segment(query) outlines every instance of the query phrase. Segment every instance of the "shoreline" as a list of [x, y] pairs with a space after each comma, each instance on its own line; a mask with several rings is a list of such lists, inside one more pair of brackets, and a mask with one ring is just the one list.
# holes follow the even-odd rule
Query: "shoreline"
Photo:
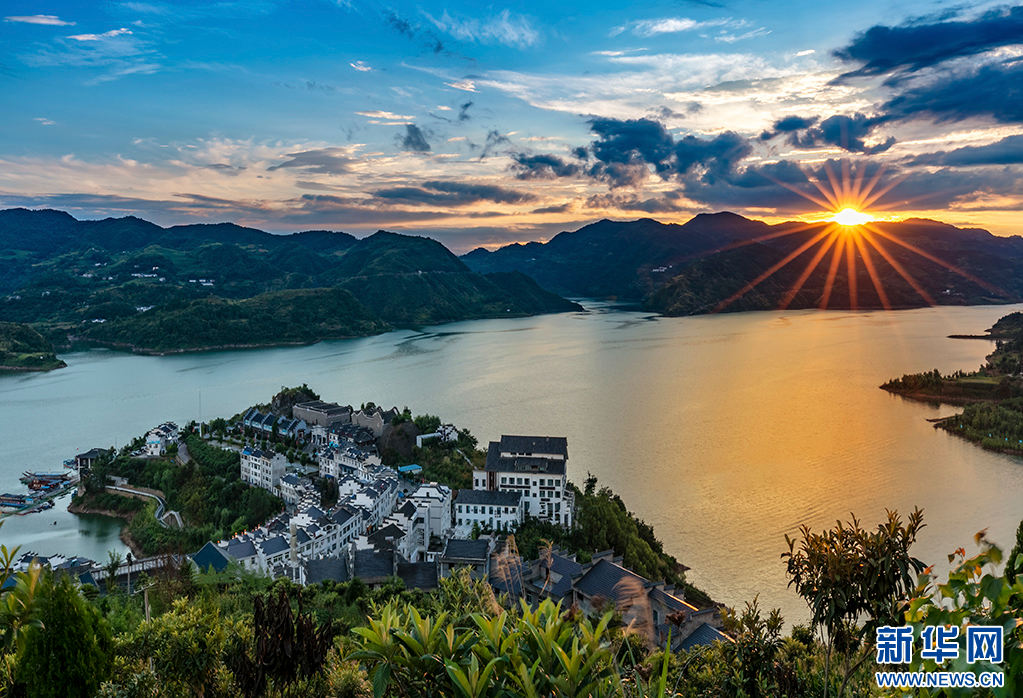
[[93, 507], [83, 506], [73, 501], [68, 506], [67, 511], [75, 516], [82, 514], [103, 516], [121, 520], [125, 522], [119, 534], [119, 539], [129, 548], [136, 559], [141, 559], [146, 557], [140, 545], [130, 536], [129, 527], [133, 519], [140, 512], [119, 512]]

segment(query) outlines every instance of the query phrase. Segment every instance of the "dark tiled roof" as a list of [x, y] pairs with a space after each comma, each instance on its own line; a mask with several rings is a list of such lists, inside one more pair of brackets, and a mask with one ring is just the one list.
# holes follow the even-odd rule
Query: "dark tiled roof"
[[412, 589], [412, 588], [428, 590], [437, 588], [438, 582], [437, 567], [435, 563], [429, 562], [424, 562], [420, 563], [398, 563], [397, 568], [397, 574], [405, 583], [406, 588]]
[[236, 559], [247, 558], [256, 555], [256, 550], [251, 540], [242, 540], [235, 538], [228, 541], [227, 554]]
[[606, 560], [600, 560], [588, 570], [584, 572], [582, 577], [576, 581], [575, 588], [587, 597], [602, 596], [608, 599], [613, 599], [617, 602], [624, 599], [628, 594], [630, 590], [618, 585], [624, 580], [630, 579], [641, 587], [645, 587], [649, 582], [644, 578]]
[[471, 490], [464, 489], [459, 491], [458, 496], [454, 503], [458, 504], [504, 506], [517, 507], [521, 499], [521, 493], [517, 492], [501, 491]]
[[190, 556], [200, 570], [206, 570], [212, 567], [214, 571], [221, 572], [228, 567], [229, 560], [225, 553], [213, 542], [209, 542], [196, 553]]
[[277, 536], [261, 542], [260, 545], [263, 554], [269, 556], [290, 548], [288, 541], [282, 536]]
[[[554, 582], [554, 574], [547, 587], [550, 594], [563, 599], [571, 592], [573, 576], [579, 575], [583, 569], [581, 564], [568, 558], [557, 554], [553, 554], [550, 561], [550, 570], [561, 577]], [[538, 586], [543, 587], [546, 581], [542, 577], [534, 582]]]
[[289, 473], [282, 478], [281, 481], [293, 486], [300, 484], [298, 476], [292, 473]]
[[502, 435], [499, 448], [504, 452], [527, 454], [547, 454], [560, 455], [567, 458], [567, 437], [516, 436]]
[[672, 610], [672, 612], [683, 610], [688, 613], [697, 611], [696, 607], [684, 601], [673, 595], [667, 593], [660, 589], [651, 589], [649, 595], [652, 600], [661, 603]]
[[394, 542], [398, 541], [405, 536], [404, 530], [393, 524], [391, 524], [369, 535], [368, 540], [373, 546], [379, 549], [393, 549]]
[[464, 561], [485, 562], [489, 555], [489, 542], [485, 540], [450, 539], [447, 544], [442, 558], [448, 561], [453, 560]]
[[416, 505], [410, 501], [406, 501], [404, 505], [397, 509], [396, 511], [404, 514], [409, 517], [414, 517], [416, 513], [417, 509]]
[[379, 551], [371, 549], [360, 550], [356, 549], [355, 553], [353, 575], [364, 580], [373, 580], [392, 576], [394, 572], [393, 551]]
[[354, 514], [350, 511], [344, 508], [342, 508], [331, 513], [329, 518], [338, 524], [344, 525]]
[[335, 558], [328, 559], [310, 560], [306, 562], [306, 584], [315, 584], [325, 580], [332, 580], [338, 582], [344, 582], [349, 580], [348, 571], [344, 560]]
[[715, 628], [704, 622], [684, 640], [680, 643], [680, 649], [689, 650], [697, 646], [710, 644], [715, 641], [722, 641], [727, 642], [731, 639]]
[[560, 475], [564, 474], [566, 462], [562, 460], [534, 457], [519, 456], [515, 457], [501, 457], [502, 448], [498, 442], [490, 442], [486, 461], [485, 470], [491, 472], [526, 473], [542, 473]]

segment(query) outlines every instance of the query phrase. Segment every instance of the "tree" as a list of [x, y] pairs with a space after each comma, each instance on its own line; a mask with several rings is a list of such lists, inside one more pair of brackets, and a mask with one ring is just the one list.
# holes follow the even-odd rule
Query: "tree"
[[115, 585], [117, 574], [122, 562], [122, 558], [119, 552], [112, 550], [108, 552], [108, 563], [103, 566], [106, 575], [105, 582], [107, 593], [112, 593]]
[[95, 695], [101, 683], [110, 676], [113, 660], [112, 635], [108, 624], [96, 608], [85, 600], [66, 575], [57, 578], [51, 573], [46, 575], [41, 586], [40, 626], [29, 629], [19, 665], [18, 680], [26, 685], [28, 698], [88, 698]]
[[[886, 522], [878, 524], [874, 533], [862, 528], [855, 516], [845, 527], [840, 521], [835, 528], [820, 534], [812, 533], [807, 525], [800, 528], [802, 540], [797, 551], [796, 540], [785, 536], [790, 550], [782, 555], [786, 562], [791, 585], [804, 598], [811, 612], [811, 624], [822, 632], [826, 644], [824, 697], [828, 695], [830, 663], [833, 650], [838, 648], [843, 656], [843, 677], [838, 693], [841, 698], [850, 677], [872, 653], [876, 626], [896, 624], [910, 592], [914, 590], [916, 577], [925, 567], [924, 563], [909, 555], [909, 549], [923, 525], [923, 512], [916, 508], [904, 526], [897, 512], [888, 510]], [[867, 622], [857, 629], [855, 623], [865, 617]], [[861, 656], [853, 659], [857, 645]]]

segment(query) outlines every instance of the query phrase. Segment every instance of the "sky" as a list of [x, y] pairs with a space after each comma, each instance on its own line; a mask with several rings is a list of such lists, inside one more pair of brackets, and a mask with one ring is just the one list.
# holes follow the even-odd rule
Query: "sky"
[[684, 222], [696, 214], [726, 210], [771, 222], [818, 219], [855, 198], [878, 218], [924, 217], [1007, 235], [1023, 233], [1023, 6], [993, 3], [784, 0], [510, 3], [434, 2], [390, 4], [367, 0], [161, 2], [4, 2], [0, 4], [0, 207], [58, 208], [87, 219], [135, 215], [162, 225], [230, 221], [274, 232], [327, 229], [365, 235], [380, 229], [433, 236], [457, 252], [553, 236], [603, 218]]

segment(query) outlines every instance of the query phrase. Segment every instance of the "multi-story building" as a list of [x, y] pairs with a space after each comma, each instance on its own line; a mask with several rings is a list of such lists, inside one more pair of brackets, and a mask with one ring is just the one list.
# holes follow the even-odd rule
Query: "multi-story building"
[[176, 424], [168, 422], [152, 429], [147, 435], [145, 449], [146, 455], [157, 457], [166, 454], [168, 446], [172, 443], [176, 442], [179, 436], [179, 430]]
[[[522, 522], [524, 517], [524, 504], [521, 492], [517, 491], [460, 490], [455, 503], [455, 520], [456, 526], [472, 528], [473, 524], [478, 524], [480, 529], [490, 532], [514, 532]], [[458, 530], [465, 531], [463, 527]]]
[[260, 487], [278, 495], [280, 494], [280, 481], [284, 474], [288, 462], [284, 455], [248, 447], [241, 451], [240, 473], [242, 481], [254, 486]]
[[574, 494], [567, 487], [566, 469], [568, 459], [567, 438], [561, 437], [512, 436], [503, 435], [500, 442], [490, 442], [485, 468], [473, 472], [473, 490], [517, 492], [521, 495], [524, 514], [568, 527], [572, 525], [574, 513]]
[[326, 477], [341, 478], [348, 474], [353, 475], [362, 481], [369, 481], [372, 469], [381, 465], [381, 459], [376, 453], [358, 448], [350, 442], [344, 442], [339, 445], [328, 447], [321, 452], [318, 460], [320, 475]]
[[329, 427], [339, 423], [343, 424], [351, 421], [352, 408], [318, 400], [295, 404], [292, 410], [293, 417], [304, 421], [310, 426]]

